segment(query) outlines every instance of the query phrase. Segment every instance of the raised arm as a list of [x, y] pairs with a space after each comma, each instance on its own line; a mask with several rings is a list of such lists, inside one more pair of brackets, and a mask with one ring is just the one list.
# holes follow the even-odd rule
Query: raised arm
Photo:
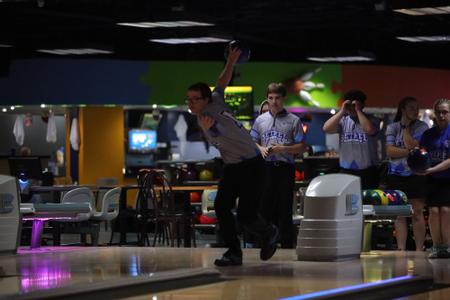
[[373, 135], [377, 133], [378, 130], [362, 111], [361, 103], [358, 101], [353, 101], [352, 104], [354, 105], [357, 116], [360, 124], [364, 132], [369, 135]]
[[230, 49], [225, 67], [219, 77], [217, 82], [217, 86], [223, 89], [227, 87], [231, 80], [233, 74], [233, 70], [236, 63], [239, 58], [241, 51], [240, 49], [235, 47]]
[[351, 104], [351, 100], [345, 100], [342, 104], [341, 109], [334, 115], [325, 122], [322, 129], [326, 133], [331, 134], [336, 133], [338, 132], [339, 122], [343, 116], [347, 113], [347, 107]]

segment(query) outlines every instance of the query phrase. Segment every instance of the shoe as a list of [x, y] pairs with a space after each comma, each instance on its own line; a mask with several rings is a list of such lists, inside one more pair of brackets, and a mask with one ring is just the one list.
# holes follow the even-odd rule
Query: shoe
[[242, 265], [242, 255], [240, 256], [232, 254], [228, 252], [225, 252], [222, 257], [223, 258], [217, 259], [214, 262], [215, 265], [220, 267], [231, 266], [237, 266]]
[[438, 258], [438, 254], [439, 248], [438, 246], [432, 246], [431, 249], [430, 254], [428, 256], [429, 259], [434, 259]]
[[264, 261], [268, 260], [273, 256], [276, 251], [277, 247], [277, 243], [279, 238], [279, 232], [277, 227], [271, 224], [271, 228], [268, 233], [265, 237], [263, 237], [260, 254], [260, 259]]
[[436, 248], [438, 248], [437, 254], [437, 258], [450, 258], [450, 254], [448, 245], [440, 245]]

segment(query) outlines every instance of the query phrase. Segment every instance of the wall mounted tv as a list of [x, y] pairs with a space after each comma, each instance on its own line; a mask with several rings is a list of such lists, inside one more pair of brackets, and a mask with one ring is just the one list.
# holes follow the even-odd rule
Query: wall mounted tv
[[[253, 91], [253, 86], [228, 86], [225, 90], [225, 102], [229, 107], [232, 111], [234, 115], [237, 120], [253, 120], [254, 116]], [[212, 91], [215, 87], [211, 87]]]
[[156, 130], [140, 129], [130, 129], [128, 133], [128, 152], [131, 153], [143, 154], [150, 153], [157, 149], [157, 134]]

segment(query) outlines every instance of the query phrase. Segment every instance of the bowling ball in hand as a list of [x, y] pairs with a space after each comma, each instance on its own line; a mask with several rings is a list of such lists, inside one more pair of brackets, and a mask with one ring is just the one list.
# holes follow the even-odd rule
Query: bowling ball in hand
[[431, 159], [429, 154], [425, 149], [417, 147], [410, 151], [410, 152], [407, 159], [407, 163], [410, 169], [414, 172], [423, 172], [427, 169], [431, 167]]
[[236, 63], [238, 64], [242, 64], [248, 61], [250, 57], [250, 50], [248, 46], [245, 42], [238, 40], [232, 40], [225, 48], [225, 54], [224, 52], [225, 60], [226, 58], [227, 60], [230, 49], [237, 48], [239, 48], [241, 51], [239, 58]]

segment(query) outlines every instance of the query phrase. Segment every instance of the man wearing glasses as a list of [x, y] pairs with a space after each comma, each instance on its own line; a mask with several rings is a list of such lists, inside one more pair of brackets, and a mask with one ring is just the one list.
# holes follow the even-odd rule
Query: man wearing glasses
[[249, 232], [253, 233], [261, 239], [261, 247], [260, 256], [261, 260], [268, 260], [275, 254], [278, 237], [278, 229], [273, 225], [269, 223], [258, 213], [262, 191], [261, 187], [264, 186], [264, 160], [249, 133], [234, 117], [224, 102], [224, 90], [231, 80], [234, 67], [242, 51], [237, 48], [232, 48], [229, 52], [226, 64], [218, 79], [216, 86], [212, 92], [206, 83], [196, 83], [189, 87], [187, 93], [187, 102], [190, 112], [197, 116], [199, 124], [205, 134], [207, 140], [219, 150], [225, 163], [223, 175], [220, 181], [215, 202], [215, 211], [218, 219], [220, 232], [228, 249], [221, 258], [215, 260], [215, 265], [220, 266], [242, 265], [242, 252], [237, 234], [235, 218], [232, 212], [239, 197], [239, 202], [237, 208], [237, 219]]

